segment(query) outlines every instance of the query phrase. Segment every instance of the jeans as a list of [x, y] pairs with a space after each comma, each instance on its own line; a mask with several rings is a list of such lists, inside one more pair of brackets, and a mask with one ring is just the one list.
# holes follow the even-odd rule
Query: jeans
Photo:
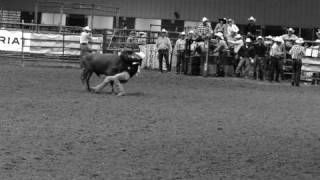
[[241, 69], [244, 65], [245, 66], [244, 75], [246, 77], [250, 76], [249, 75], [250, 68], [251, 64], [250, 59], [249, 57], [240, 57], [240, 60], [237, 67], [236, 72], [237, 74], [241, 73]]
[[302, 62], [301, 59], [293, 59], [292, 68], [293, 75], [292, 76], [292, 84], [298, 86], [299, 86], [301, 71]]
[[264, 76], [264, 72], [265, 58], [263, 57], [258, 57], [255, 59], [254, 68], [254, 79], [258, 79], [259, 78], [261, 80], [263, 80]]
[[163, 62], [163, 58], [165, 58], [166, 65], [167, 69], [167, 71], [170, 71], [171, 69], [169, 61], [169, 50], [159, 50], [158, 53], [159, 65], [159, 69], [162, 73], [163, 71], [163, 67], [162, 69]]
[[279, 75], [281, 74], [282, 70], [282, 59], [279, 57], [271, 57], [271, 65], [270, 69], [269, 80], [271, 81], [276, 80], [274, 81], [279, 81]]
[[177, 54], [177, 59], [176, 68], [176, 72], [179, 73], [185, 72], [186, 68], [185, 65], [186, 67], [185, 55], [184, 51], [178, 51]]

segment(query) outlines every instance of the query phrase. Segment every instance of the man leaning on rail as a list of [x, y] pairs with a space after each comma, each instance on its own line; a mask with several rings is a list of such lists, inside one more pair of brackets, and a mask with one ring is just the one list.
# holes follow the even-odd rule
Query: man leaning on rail
[[87, 27], [84, 27], [80, 35], [80, 48], [81, 52], [80, 56], [82, 56], [87, 53], [91, 52], [91, 48], [89, 47], [89, 43], [92, 39], [92, 35], [91, 30], [89, 27], [90, 26], [85, 26]]

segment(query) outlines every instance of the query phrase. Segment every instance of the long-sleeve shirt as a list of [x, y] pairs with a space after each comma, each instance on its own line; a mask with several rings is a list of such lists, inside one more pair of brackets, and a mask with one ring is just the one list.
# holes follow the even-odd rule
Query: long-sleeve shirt
[[91, 41], [92, 37], [91, 33], [83, 32], [82, 32], [80, 36], [80, 44], [87, 44]]
[[253, 35], [256, 35], [257, 31], [257, 28], [255, 24], [250, 24], [250, 23], [246, 25], [245, 30], [245, 34], [247, 35], [249, 33]]
[[186, 47], [186, 40], [184, 39], [178, 39], [176, 42], [174, 49], [176, 51], [185, 51]]
[[158, 50], [167, 50], [172, 51], [172, 48], [170, 39], [167, 37], [161, 37], [161, 36], [157, 39], [156, 46]]
[[198, 26], [197, 29], [198, 34], [201, 35], [207, 35], [212, 34], [213, 31], [211, 26], [210, 23], [205, 24], [201, 22]]
[[303, 46], [299, 45], [294, 45], [289, 52], [290, 55], [291, 53], [292, 59], [302, 59], [302, 58], [305, 54], [305, 48]]
[[256, 56], [261, 57], [265, 57], [266, 56], [267, 48], [264, 44], [259, 45], [261, 44], [256, 44], [255, 47], [255, 52]]
[[227, 43], [223, 40], [219, 40], [219, 42], [217, 44], [216, 48], [214, 50], [214, 54], [217, 55], [221, 55], [223, 52], [224, 51], [227, 49], [228, 49]]
[[234, 53], [238, 53], [240, 49], [244, 44], [243, 40], [241, 39], [236, 40], [238, 39], [232, 39], [228, 41], [229, 46], [233, 47], [234, 51]]
[[280, 57], [278, 56], [283, 56], [284, 54], [284, 46], [283, 44], [279, 45], [276, 43], [274, 43], [271, 47], [270, 52], [270, 56], [274, 57], [276, 56]]
[[255, 54], [255, 50], [253, 45], [243, 45], [240, 49], [238, 53], [240, 57], [246, 58], [250, 58], [248, 57], [254, 58]]

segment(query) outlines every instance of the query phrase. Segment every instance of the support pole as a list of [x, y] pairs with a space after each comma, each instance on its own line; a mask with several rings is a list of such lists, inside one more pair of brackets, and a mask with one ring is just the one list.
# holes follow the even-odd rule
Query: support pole
[[22, 67], [26, 66], [24, 64], [25, 55], [24, 57], [24, 43], [25, 45], [24, 40], [25, 42], [24, 35], [24, 20], [22, 20], [22, 30], [21, 28], [22, 33], [22, 37], [21, 52], [22, 55], [21, 62]]
[[38, 0], [35, 1], [34, 14], [34, 19], [35, 29], [38, 33], [38, 17], [39, 5]]
[[62, 28], [63, 14], [64, 8], [64, 4], [61, 4], [60, 9], [60, 16], [59, 27], [59, 31], [61, 34]]
[[91, 23], [90, 26], [92, 30], [93, 28], [94, 16], [94, 12], [95, 6], [96, 5], [92, 4], [91, 15]]

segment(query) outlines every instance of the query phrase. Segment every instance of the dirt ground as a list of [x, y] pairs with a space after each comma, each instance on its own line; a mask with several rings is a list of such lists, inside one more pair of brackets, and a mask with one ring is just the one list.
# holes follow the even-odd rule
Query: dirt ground
[[[80, 69], [25, 67], [0, 64], [0, 180], [87, 180], [91, 179], [104, 180], [262, 180], [313, 180], [320, 179], [320, 88], [311, 86], [292, 87], [287, 84], [272, 84], [249, 80], [226, 78], [208, 78], [177, 75], [170, 73], [163, 74], [153, 71], [144, 71], [125, 85], [128, 95], [124, 97], [115, 97], [109, 93], [109, 86], [100, 95], [86, 92], [79, 79]], [[92, 86], [103, 80], [93, 77]]]

